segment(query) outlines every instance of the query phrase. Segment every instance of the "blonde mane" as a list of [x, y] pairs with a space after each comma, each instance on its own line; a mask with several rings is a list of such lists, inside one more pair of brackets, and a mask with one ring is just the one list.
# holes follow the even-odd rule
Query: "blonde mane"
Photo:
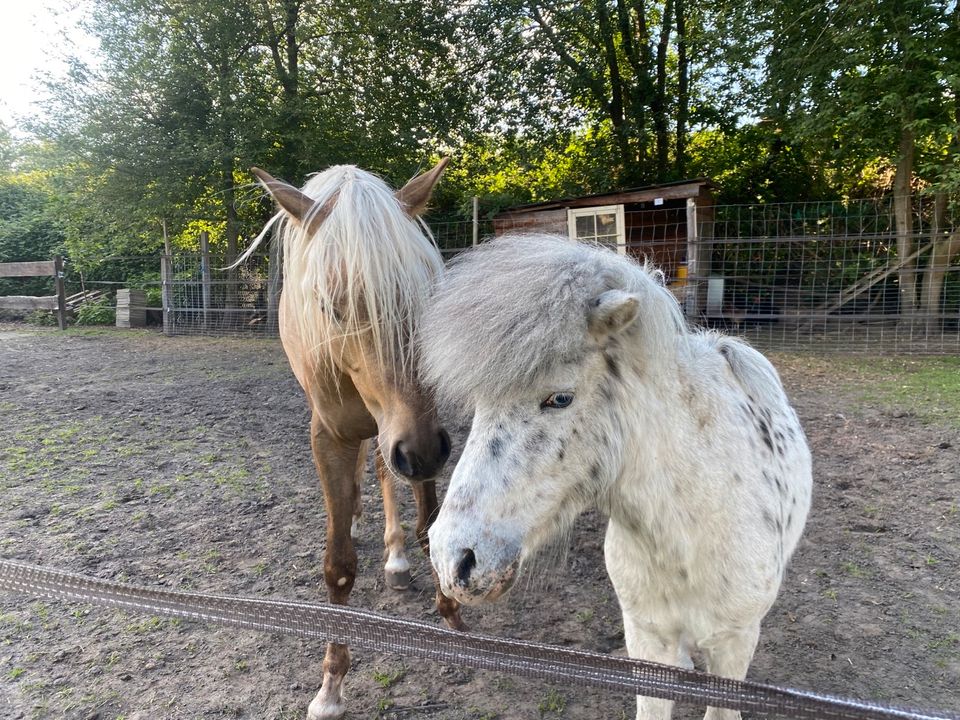
[[[244, 254], [243, 261], [272, 228], [282, 245], [284, 274], [283, 292], [293, 294], [291, 306], [299, 309], [294, 321], [305, 350], [318, 362], [334, 367], [341, 359], [334, 356], [335, 340], [369, 332], [380, 368], [393, 368], [396, 373], [408, 374], [413, 370], [413, 335], [435, 280], [443, 272], [443, 262], [428, 227], [406, 213], [385, 181], [354, 166], [334, 166], [310, 178], [301, 191], [316, 201], [308, 216], [298, 223], [282, 210], [276, 214]], [[310, 233], [312, 215], [325, 214], [315, 233]]]

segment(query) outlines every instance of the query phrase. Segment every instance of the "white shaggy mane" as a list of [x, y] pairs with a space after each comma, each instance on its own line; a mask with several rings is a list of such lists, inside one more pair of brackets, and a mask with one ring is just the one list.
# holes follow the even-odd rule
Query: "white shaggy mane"
[[599, 246], [572, 242], [565, 237], [542, 234], [504, 235], [452, 260], [420, 325], [420, 370], [423, 381], [438, 391], [442, 402], [473, 407], [479, 397], [509, 397], [513, 389], [529, 386], [561, 364], [578, 362], [586, 351], [588, 307], [592, 300], [607, 290], [618, 289], [641, 296], [640, 324], [658, 352], [659, 362], [670, 363], [676, 338], [688, 334], [680, 309], [672, 295], [663, 287], [660, 272]]
[[436, 278], [443, 272], [443, 261], [428, 228], [405, 211], [385, 181], [352, 165], [334, 166], [310, 178], [301, 191], [315, 201], [311, 215], [330, 211], [314, 234], [308, 234], [310, 216], [297, 223], [283, 211], [276, 213], [243, 256], [248, 256], [271, 228], [276, 227], [276, 239], [282, 243], [284, 268], [284, 293], [293, 295], [289, 306], [299, 308], [294, 320], [305, 349], [319, 362], [336, 365], [340, 358], [332, 356], [331, 340], [369, 332], [381, 367], [405, 374], [413, 370], [413, 334]]

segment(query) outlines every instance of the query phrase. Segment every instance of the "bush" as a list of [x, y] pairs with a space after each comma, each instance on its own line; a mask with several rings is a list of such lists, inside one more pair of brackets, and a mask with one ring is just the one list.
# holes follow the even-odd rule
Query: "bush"
[[116, 314], [112, 299], [108, 298], [104, 298], [95, 302], [90, 302], [84, 303], [76, 310], [75, 321], [77, 325], [110, 325], [115, 324], [116, 318]]

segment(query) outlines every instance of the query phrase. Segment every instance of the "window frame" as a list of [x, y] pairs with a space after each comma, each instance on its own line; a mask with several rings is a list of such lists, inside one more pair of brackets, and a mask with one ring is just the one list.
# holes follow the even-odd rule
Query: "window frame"
[[[573, 241], [582, 240], [577, 236], [576, 227], [576, 220], [580, 217], [597, 216], [601, 214], [614, 214], [616, 218], [617, 232], [615, 250], [620, 254], [626, 254], [626, 236], [624, 204], [612, 205], [592, 206], [567, 209], [568, 237]], [[594, 236], [582, 239], [597, 242], [598, 238]]]

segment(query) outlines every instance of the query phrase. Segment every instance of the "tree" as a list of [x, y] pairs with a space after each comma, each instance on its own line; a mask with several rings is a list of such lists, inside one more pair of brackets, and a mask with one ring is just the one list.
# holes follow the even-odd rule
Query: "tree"
[[[710, 64], [698, 61], [716, 53], [710, 45], [719, 38], [703, 29], [710, 26], [712, 9], [680, 0], [590, 0], [586, 2], [509, 0], [499, 3], [502, 42], [490, 45], [500, 55], [505, 44], [513, 52], [500, 61], [499, 72], [510, 79], [525, 99], [511, 102], [540, 112], [546, 130], [580, 134], [587, 126], [595, 138], [605, 138], [609, 143], [598, 158], [609, 170], [609, 188], [675, 179], [686, 173], [688, 156], [687, 145], [691, 125], [724, 112], [712, 100], [706, 81]], [[494, 82], [493, 87], [503, 89], [507, 84]]]
[[[960, 74], [957, 45], [957, 7], [946, 0], [896, 0], [837, 2], [813, 5], [795, 0], [778, 0], [760, 6], [761, 36], [769, 40], [766, 84], [770, 114], [794, 136], [818, 143], [838, 167], [862, 166], [875, 157], [887, 157], [895, 170], [892, 186], [898, 254], [901, 266], [898, 272], [902, 312], [909, 317], [920, 307], [931, 311], [939, 300], [935, 276], [928, 275], [930, 281], [922, 298], [918, 292], [917, 238], [913, 205], [915, 184], [932, 178], [917, 178], [917, 167], [929, 167], [930, 151], [943, 155], [941, 148], [956, 134], [955, 102]], [[940, 238], [941, 252], [933, 252], [938, 264], [951, 252]]]

